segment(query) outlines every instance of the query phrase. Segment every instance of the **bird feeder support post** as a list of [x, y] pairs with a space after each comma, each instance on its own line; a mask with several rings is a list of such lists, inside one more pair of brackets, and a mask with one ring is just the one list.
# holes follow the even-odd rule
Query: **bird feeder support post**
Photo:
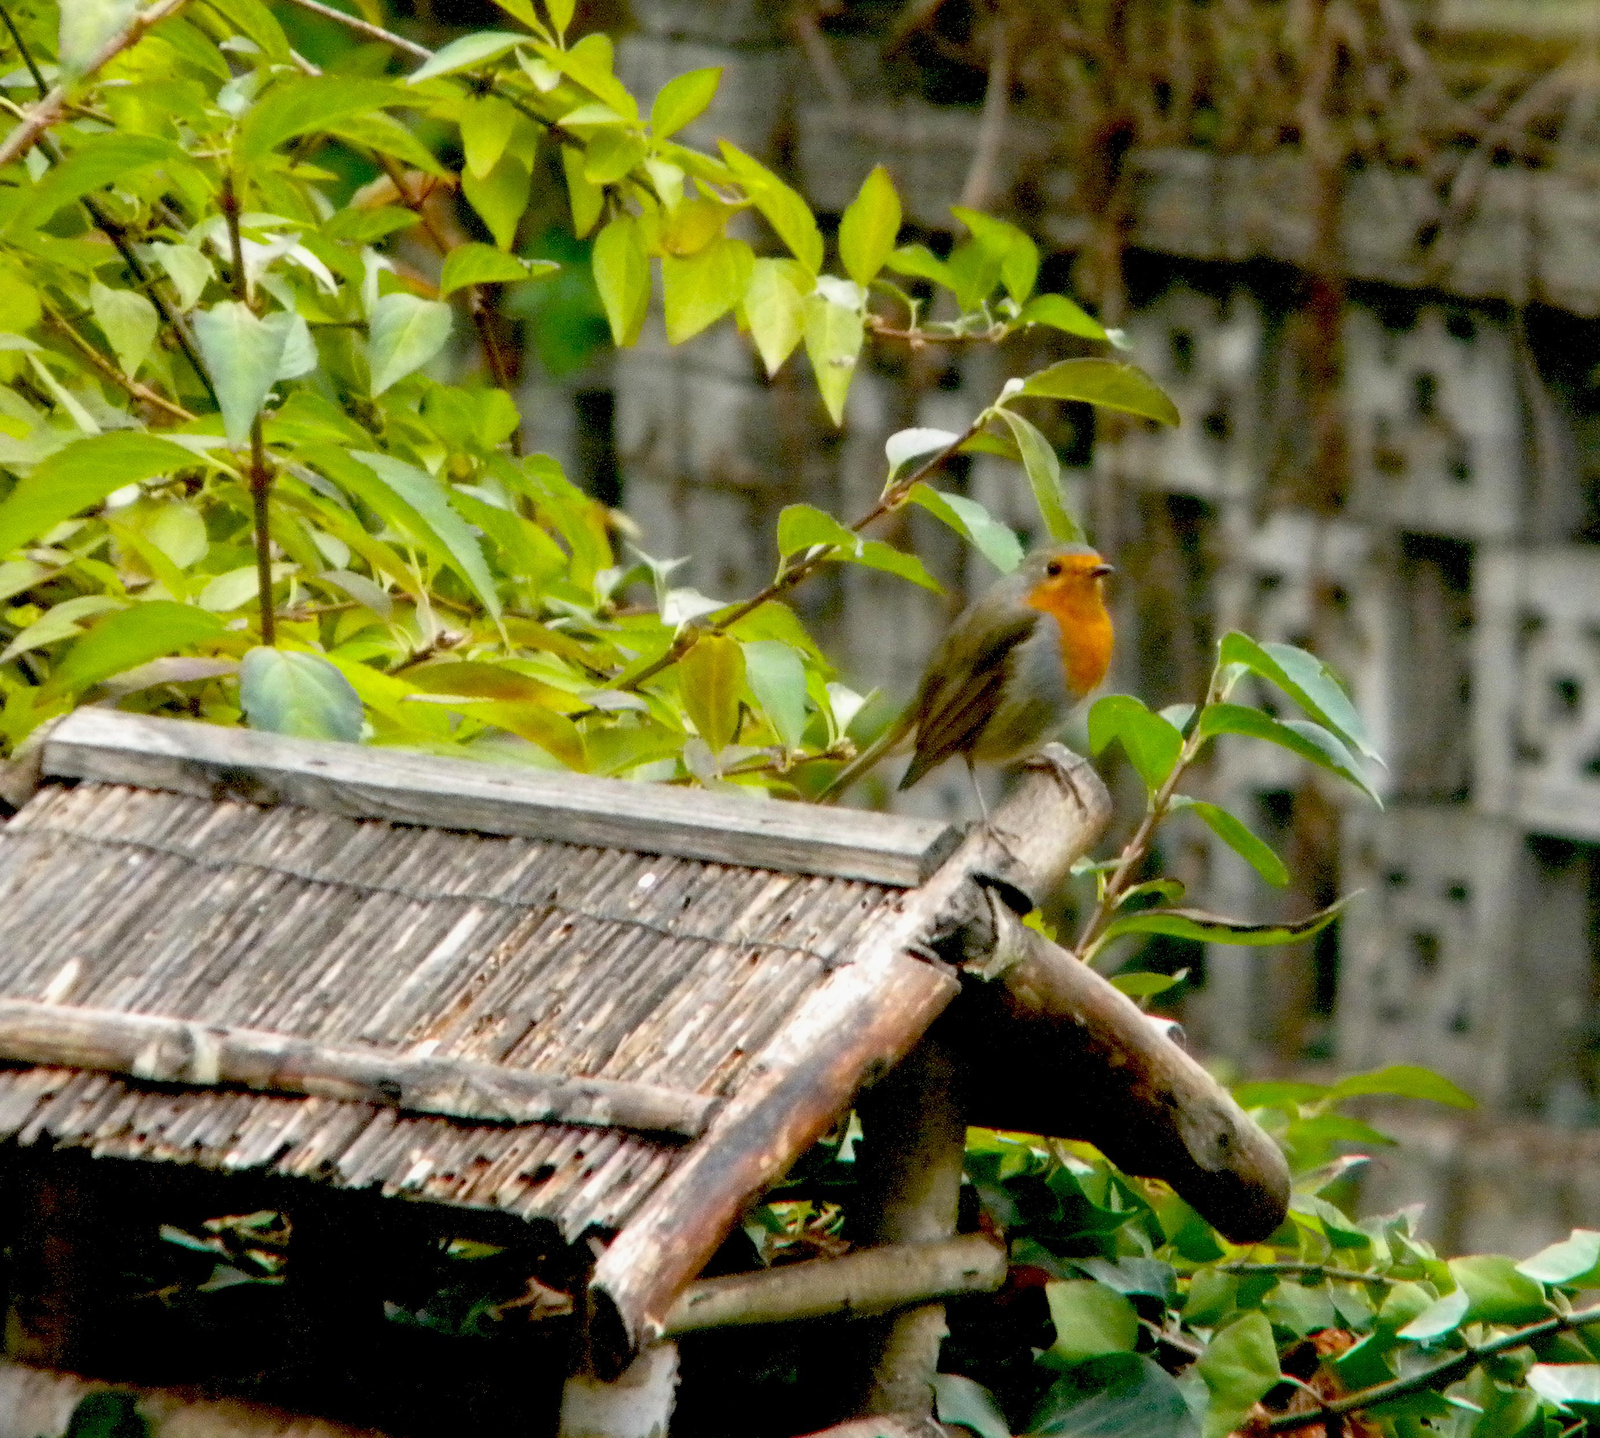
[[[956, 1232], [966, 1127], [958, 1061], [936, 1027], [892, 1073], [863, 1095], [858, 1107], [864, 1135], [858, 1160], [863, 1224], [858, 1241], [863, 1244], [924, 1243], [952, 1237]], [[872, 1323], [866, 1350], [871, 1369], [859, 1411], [872, 1414], [933, 1414], [933, 1379], [947, 1328], [944, 1302], [935, 1300]]]

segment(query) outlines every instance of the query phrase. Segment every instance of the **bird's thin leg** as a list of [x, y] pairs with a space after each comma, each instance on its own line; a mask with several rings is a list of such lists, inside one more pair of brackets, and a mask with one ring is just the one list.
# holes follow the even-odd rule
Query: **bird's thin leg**
[[973, 760], [970, 754], [964, 754], [964, 758], [972, 786], [979, 805], [984, 824], [989, 822], [989, 814], [984, 796], [977, 780]]

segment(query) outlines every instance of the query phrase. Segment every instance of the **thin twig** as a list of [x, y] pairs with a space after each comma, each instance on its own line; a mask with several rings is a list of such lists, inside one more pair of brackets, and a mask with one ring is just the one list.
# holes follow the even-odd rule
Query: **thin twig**
[[[7, 165], [25, 153], [54, 125], [63, 119], [69, 87], [59, 83], [44, 95], [27, 113], [26, 118], [0, 141], [0, 167]], [[157, 0], [156, 4], [134, 16], [127, 26], [102, 45], [73, 83], [79, 83], [142, 38], [147, 31], [181, 9], [186, 0]]]
[[194, 413], [166, 398], [148, 386], [130, 377], [94, 346], [48, 300], [40, 298], [47, 322], [67, 339], [101, 374], [124, 390], [132, 398], [161, 410], [171, 418], [181, 423], [196, 419]]
[[1518, 1329], [1405, 1377], [1398, 1378], [1324, 1404], [1321, 1408], [1310, 1412], [1280, 1415], [1265, 1424], [1266, 1433], [1293, 1433], [1330, 1423], [1334, 1420], [1425, 1389], [1440, 1388], [1465, 1376], [1487, 1359], [1543, 1337], [1600, 1322], [1600, 1304]]
[[333, 21], [370, 39], [385, 43], [417, 59], [428, 60], [434, 53], [426, 47], [357, 17], [315, 0], [288, 0], [299, 8]]
[[1237, 1275], [1288, 1275], [1324, 1278], [1350, 1282], [1394, 1284], [1403, 1280], [1382, 1273], [1344, 1269], [1335, 1266], [1293, 1262], [1279, 1262], [1259, 1263], [1240, 1262], [1217, 1265], [1217, 1271]]

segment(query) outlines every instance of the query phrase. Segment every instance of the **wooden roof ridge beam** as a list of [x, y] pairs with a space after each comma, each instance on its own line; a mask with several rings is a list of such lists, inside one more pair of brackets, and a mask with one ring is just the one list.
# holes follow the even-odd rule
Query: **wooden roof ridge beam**
[[692, 1139], [702, 1134], [722, 1101], [715, 1097], [634, 1082], [536, 1072], [473, 1061], [338, 1046], [283, 1034], [140, 1013], [0, 998], [0, 1062], [70, 1068], [126, 1076], [140, 1081], [209, 1087], [226, 1086], [360, 1103], [473, 1122], [503, 1124], [546, 1122], [609, 1127]]
[[1022, 779], [986, 825], [977, 826], [931, 878], [871, 919], [859, 941], [759, 1054], [745, 1083], [713, 1120], [702, 1142], [694, 1146], [615, 1238], [596, 1264], [591, 1284], [590, 1359], [601, 1376], [615, 1375], [641, 1346], [658, 1339], [678, 1296], [702, 1269], [738, 1215], [820, 1138], [864, 1086], [895, 1067], [960, 991], [955, 969], [938, 959], [929, 946], [934, 935], [953, 931], [988, 903], [976, 876], [1039, 896], [1055, 885], [1100, 836], [1111, 814], [1110, 796], [1089, 763], [1059, 745], [1050, 745], [1024, 769]]
[[663, 1322], [666, 1336], [716, 1328], [797, 1321], [835, 1315], [868, 1316], [927, 1301], [999, 1290], [1009, 1265], [1005, 1245], [987, 1235], [975, 1233], [933, 1242], [886, 1244], [857, 1250], [839, 1257], [813, 1259], [772, 1268], [696, 1281], [683, 1291]]
[[347, 816], [667, 855], [724, 864], [912, 887], [926, 880], [959, 844], [960, 833], [948, 823], [560, 772], [528, 770], [390, 748], [305, 739], [86, 706], [61, 720], [43, 743], [42, 775], [165, 790], [203, 798], [270, 804], [282, 802]]
[[[963, 1023], [951, 1027], [969, 1051], [968, 1089], [971, 1121], [993, 1127], [1088, 1141], [1127, 1173], [1162, 1179], [1228, 1238], [1238, 1243], [1264, 1241], [1287, 1217], [1291, 1178], [1282, 1151], [1214, 1078], [1131, 1000], [1078, 958], [1023, 923], [996, 895], [991, 895], [988, 931], [969, 940], [973, 958], [964, 965]], [[991, 1059], [1004, 1053], [1003, 1074]]]

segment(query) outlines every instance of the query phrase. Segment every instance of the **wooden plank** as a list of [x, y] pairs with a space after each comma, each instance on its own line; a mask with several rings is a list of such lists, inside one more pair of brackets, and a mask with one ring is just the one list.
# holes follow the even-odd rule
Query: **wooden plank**
[[883, 1244], [838, 1257], [809, 1260], [775, 1268], [697, 1281], [685, 1290], [666, 1317], [665, 1332], [671, 1335], [716, 1328], [799, 1321], [831, 1316], [859, 1317], [885, 1313], [912, 1304], [998, 1290], [1006, 1278], [1007, 1256], [1004, 1244], [981, 1233], [933, 1241]]
[[946, 823], [569, 774], [536, 772], [398, 750], [302, 739], [87, 707], [65, 718], [45, 744], [43, 774], [269, 804], [283, 802], [350, 816], [640, 851], [727, 864], [912, 887], [926, 879], [959, 843], [959, 832]]
[[213, 1025], [155, 1015], [7, 999], [0, 999], [0, 1061], [120, 1074], [143, 1081], [209, 1087], [224, 1085], [378, 1105], [475, 1122], [512, 1123], [553, 1122], [618, 1128], [695, 1138], [704, 1131], [722, 1101], [712, 1097], [640, 1083], [547, 1074], [474, 1062], [337, 1047], [277, 1033]]

